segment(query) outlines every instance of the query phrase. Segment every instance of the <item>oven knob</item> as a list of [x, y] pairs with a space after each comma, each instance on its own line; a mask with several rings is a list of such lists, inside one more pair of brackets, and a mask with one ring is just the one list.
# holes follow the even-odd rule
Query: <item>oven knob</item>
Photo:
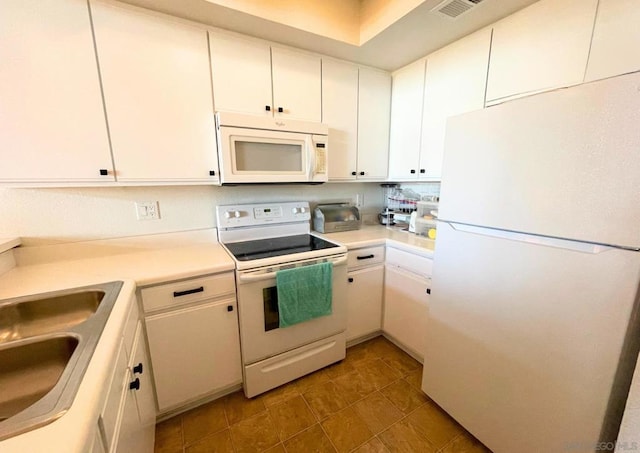
[[305, 207], [301, 207], [300, 209], [299, 207], [299, 211], [300, 213], [304, 213], [306, 212], [306, 208]]
[[227, 219], [231, 219], [232, 217], [239, 218], [241, 215], [239, 211], [227, 211], [224, 213], [224, 217]]
[[304, 207], [295, 207], [297, 208], [292, 208], [293, 215], [294, 214], [301, 214], [306, 212], [306, 208]]
[[300, 208], [292, 208], [292, 213], [294, 214], [298, 214], [300, 212], [299, 209]]
[[234, 211], [234, 216], [235, 218], [239, 218], [241, 215], [240, 211]]

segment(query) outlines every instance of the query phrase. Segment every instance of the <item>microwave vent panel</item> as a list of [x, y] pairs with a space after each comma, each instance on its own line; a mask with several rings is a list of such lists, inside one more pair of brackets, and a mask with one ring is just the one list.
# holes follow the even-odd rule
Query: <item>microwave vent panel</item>
[[465, 13], [484, 0], [446, 0], [431, 10], [436, 11], [450, 18], [454, 19]]

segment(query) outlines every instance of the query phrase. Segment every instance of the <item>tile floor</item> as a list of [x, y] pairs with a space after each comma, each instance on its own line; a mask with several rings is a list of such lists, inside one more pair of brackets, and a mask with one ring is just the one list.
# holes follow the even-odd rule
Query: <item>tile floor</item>
[[378, 337], [348, 349], [346, 360], [311, 374], [252, 399], [245, 398], [242, 392], [237, 392], [160, 423], [156, 428], [156, 453], [268, 452], [273, 453], [347, 452], [368, 453], [396, 452], [485, 453], [490, 452], [420, 391], [422, 365], [384, 338]]

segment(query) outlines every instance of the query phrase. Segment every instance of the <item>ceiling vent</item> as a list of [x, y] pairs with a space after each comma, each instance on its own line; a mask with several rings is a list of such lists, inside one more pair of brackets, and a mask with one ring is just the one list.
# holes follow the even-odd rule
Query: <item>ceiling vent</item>
[[456, 18], [468, 11], [478, 4], [484, 0], [446, 0], [431, 10], [436, 11], [450, 18]]

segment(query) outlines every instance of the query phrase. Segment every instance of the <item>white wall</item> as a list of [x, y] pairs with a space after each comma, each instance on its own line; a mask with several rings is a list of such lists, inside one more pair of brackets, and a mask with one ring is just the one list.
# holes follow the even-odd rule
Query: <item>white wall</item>
[[[249, 186], [227, 187], [197, 186], [124, 187], [0, 189], [0, 237], [21, 237], [25, 245], [31, 245], [150, 234], [216, 227], [215, 206], [219, 204], [302, 200], [314, 203], [325, 201], [354, 200], [357, 193], [364, 194], [364, 211], [375, 212], [382, 206], [382, 193], [379, 183], [331, 183], [318, 186], [297, 185], [277, 186]], [[159, 201], [161, 219], [156, 221], [137, 221], [134, 201]]]

